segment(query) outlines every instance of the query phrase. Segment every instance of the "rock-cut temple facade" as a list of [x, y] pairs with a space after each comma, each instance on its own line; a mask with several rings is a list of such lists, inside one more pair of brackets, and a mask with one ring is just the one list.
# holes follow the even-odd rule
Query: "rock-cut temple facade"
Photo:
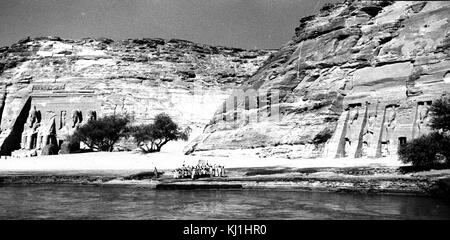
[[15, 103], [6, 103], [6, 107], [5, 112], [14, 117], [9, 119], [5, 115], [3, 125], [5, 128], [0, 134], [0, 146], [2, 146], [2, 151], [9, 152], [15, 157], [21, 157], [41, 155], [46, 146], [53, 145], [60, 149], [64, 142], [69, 142], [69, 137], [83, 124], [87, 123], [91, 119], [96, 119], [100, 108], [100, 104], [93, 92], [85, 91], [65, 91], [61, 88], [55, 90], [55, 86], [50, 84], [46, 85], [33, 85], [33, 92], [25, 98], [15, 98], [11, 100]]

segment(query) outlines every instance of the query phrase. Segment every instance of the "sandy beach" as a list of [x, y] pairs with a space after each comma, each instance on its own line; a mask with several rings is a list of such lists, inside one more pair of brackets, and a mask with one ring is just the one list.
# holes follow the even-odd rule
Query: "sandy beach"
[[[375, 193], [382, 194], [447, 195], [450, 174], [450, 170], [435, 170], [418, 173], [401, 174], [397, 169], [403, 165], [399, 160], [386, 158], [376, 159], [363, 158], [357, 159], [305, 159], [261, 158], [254, 156], [241, 154], [237, 151], [230, 151], [227, 156], [216, 157], [210, 156], [187, 156], [180, 153], [168, 152], [145, 154], [134, 152], [100, 152], [21, 158], [9, 158], [0, 160], [0, 185], [17, 184], [81, 184], [133, 186], [161, 189], [227, 189], [231, 188], [259, 190], [267, 189], [281, 191], [317, 191]], [[203, 178], [195, 180], [187, 179], [172, 179], [171, 170], [185, 165], [196, 165], [201, 160], [213, 164], [223, 165], [226, 170], [226, 177], [214, 178]], [[153, 173], [155, 167], [164, 174], [159, 178], [155, 179], [149, 175], [137, 179], [129, 177], [135, 175]]]
[[366, 158], [354, 159], [326, 159], [322, 158], [318, 159], [307, 159], [295, 160], [279, 158], [260, 158], [256, 156], [233, 154], [221, 157], [206, 156], [188, 156], [181, 153], [160, 152], [158, 153], [144, 154], [133, 152], [95, 152], [91, 153], [85, 153], [65, 155], [44, 156], [23, 158], [2, 158], [0, 161], [0, 172], [43, 172], [66, 171], [113, 171], [136, 172], [153, 170], [155, 168], [163, 170], [171, 170], [180, 167], [184, 164], [189, 165], [196, 165], [200, 159], [212, 164], [217, 164], [222, 165], [226, 168], [275, 167], [308, 168], [331, 167], [396, 167], [404, 165], [400, 161], [393, 159], [384, 158], [380, 159], [370, 159]]
[[[258, 149], [246, 150], [225, 150], [197, 152], [193, 155], [184, 155], [182, 150], [187, 142], [171, 142], [164, 147], [161, 152], [146, 154], [138, 152], [98, 152], [18, 158], [0, 158], [0, 184], [90, 184], [108, 186], [120, 185], [121, 186], [154, 188], [183, 189], [211, 188], [226, 189], [231, 188], [261, 190], [266, 189], [284, 191], [318, 191], [374, 193], [428, 195], [441, 185], [441, 179], [450, 177], [450, 170], [439, 170], [405, 174], [399, 173], [398, 168], [405, 165], [396, 158], [339, 158], [291, 159], [276, 157], [262, 157], [257, 154]], [[171, 171], [184, 165], [196, 165], [200, 160], [213, 165], [223, 165], [226, 170], [226, 177], [218, 178], [203, 178], [195, 180], [187, 179], [173, 179]], [[153, 173], [155, 166], [159, 172], [165, 172], [160, 178], [155, 179], [149, 175], [139, 178], [130, 177], [148, 172]]]

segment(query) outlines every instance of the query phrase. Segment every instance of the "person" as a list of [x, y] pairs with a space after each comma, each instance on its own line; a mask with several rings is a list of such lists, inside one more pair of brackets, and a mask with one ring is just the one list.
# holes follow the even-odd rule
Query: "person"
[[154, 168], [154, 174], [156, 180], [158, 178], [158, 174], [156, 166]]
[[188, 171], [187, 167], [183, 165], [183, 178], [189, 177], [188, 176]]

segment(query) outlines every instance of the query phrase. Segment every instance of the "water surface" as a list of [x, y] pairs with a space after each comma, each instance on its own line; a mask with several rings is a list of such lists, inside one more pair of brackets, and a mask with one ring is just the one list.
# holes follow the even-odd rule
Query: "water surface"
[[25, 186], [6, 186], [0, 187], [0, 219], [450, 219], [450, 202], [442, 199], [414, 196], [372, 195], [341, 193], [303, 192], [236, 190], [155, 190], [146, 188], [126, 187], [98, 186], [30, 185]]

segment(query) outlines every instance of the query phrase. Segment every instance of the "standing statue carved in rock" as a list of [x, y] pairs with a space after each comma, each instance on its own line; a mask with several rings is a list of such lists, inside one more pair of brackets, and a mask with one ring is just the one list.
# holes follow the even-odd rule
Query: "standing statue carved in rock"
[[393, 107], [390, 107], [390, 111], [387, 110], [389, 114], [388, 114], [385, 125], [386, 141], [389, 142], [390, 142], [392, 136], [396, 126], [397, 121], [396, 120], [396, 115], [397, 115], [395, 106], [391, 106]]
[[367, 124], [366, 122], [365, 128], [363, 132], [363, 147], [364, 149], [370, 147], [370, 144], [372, 140], [374, 133], [374, 127], [376, 115], [370, 114], [367, 119]]
[[349, 117], [346, 128], [345, 143], [344, 152], [346, 155], [347, 149], [347, 145], [350, 146], [351, 146], [354, 139], [355, 131], [357, 131], [356, 121], [358, 120], [359, 116], [359, 109], [358, 107], [354, 107], [349, 109], [350, 113], [349, 112]]
[[394, 134], [393, 134], [395, 130], [397, 123], [397, 106], [393, 105], [392, 106], [388, 106], [386, 109], [386, 116], [384, 124], [384, 136], [382, 139], [382, 143], [383, 147], [382, 150], [383, 156], [391, 155], [390, 154], [390, 145], [392, 141], [391, 141]]
[[428, 124], [429, 118], [429, 106], [425, 105], [425, 103], [418, 106], [418, 111], [417, 126], [419, 134], [423, 133], [425, 129]]
[[359, 116], [359, 109], [355, 108], [354, 108], [350, 110], [350, 115], [349, 120], [347, 125], [346, 138], [349, 142], [351, 142], [353, 134], [354, 134], [355, 127], [354, 125]]

